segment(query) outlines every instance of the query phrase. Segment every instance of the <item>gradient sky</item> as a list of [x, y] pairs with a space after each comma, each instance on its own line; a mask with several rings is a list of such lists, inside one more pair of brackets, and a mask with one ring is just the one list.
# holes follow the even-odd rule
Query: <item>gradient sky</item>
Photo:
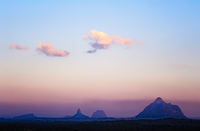
[[83, 113], [90, 116], [98, 109], [103, 109], [109, 117], [120, 117], [135, 116], [147, 105], [155, 100], [159, 95], [164, 101], [179, 105], [185, 115], [189, 117], [200, 117], [200, 21], [200, 0], [125, 0], [121, 1], [111, 0], [62, 0], [58, 1], [48, 0], [17, 0], [1, 0], [0, 3], [0, 106], [0, 117], [10, 117], [27, 113], [33, 113], [38, 116], [61, 117], [67, 115], [73, 115], [80, 106]]

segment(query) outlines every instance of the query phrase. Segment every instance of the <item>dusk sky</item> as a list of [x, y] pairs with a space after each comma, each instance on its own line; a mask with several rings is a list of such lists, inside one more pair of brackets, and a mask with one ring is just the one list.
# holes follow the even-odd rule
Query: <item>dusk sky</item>
[[179, 105], [183, 112], [188, 117], [200, 117], [200, 0], [91, 0], [61, 0], [57, 1], [49, 0], [0, 0], [0, 107], [0, 117], [11, 117], [28, 113], [33, 113], [37, 116], [48, 117], [61, 117], [75, 114], [77, 109], [81, 108], [83, 114], [90, 116], [98, 109], [104, 110], [108, 117], [130, 117], [135, 116], [158, 97], [161, 97], [165, 102]]

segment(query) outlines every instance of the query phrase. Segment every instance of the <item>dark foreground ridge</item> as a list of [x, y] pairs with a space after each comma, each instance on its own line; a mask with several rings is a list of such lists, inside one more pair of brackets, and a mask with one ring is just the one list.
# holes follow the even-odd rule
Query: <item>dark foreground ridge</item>
[[130, 120], [123, 120], [103, 121], [51, 121], [45, 120], [37, 121], [39, 120], [18, 121], [14, 120], [0, 121], [0, 131], [199, 131], [200, 129], [200, 120], [184, 119], [165, 118], [167, 119], [156, 119], [152, 120], [148, 119]]
[[182, 112], [180, 108], [176, 105], [172, 105], [171, 103], [167, 103], [163, 101], [159, 96], [154, 102], [149, 105], [140, 113], [135, 117], [138, 119], [144, 118], [149, 119], [166, 118], [186, 118], [184, 114]]

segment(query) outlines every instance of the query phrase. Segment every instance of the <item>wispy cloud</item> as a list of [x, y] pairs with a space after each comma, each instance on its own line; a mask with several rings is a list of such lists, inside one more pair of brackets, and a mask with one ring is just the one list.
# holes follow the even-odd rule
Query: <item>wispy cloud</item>
[[26, 50], [30, 48], [28, 47], [23, 47], [16, 44], [16, 46], [15, 44], [16, 49]]
[[95, 50], [91, 50], [87, 51], [87, 53], [95, 53], [97, 51]]
[[134, 39], [134, 42], [138, 45], [142, 44], [136, 39]]
[[123, 44], [130, 45], [132, 44], [132, 41], [127, 38], [125, 39], [121, 37], [114, 35], [113, 34], [114, 42], [115, 43]]
[[105, 33], [96, 31], [97, 30], [90, 30], [92, 31], [88, 31], [87, 34], [89, 36], [85, 37], [83, 34], [82, 38], [85, 40], [89, 40], [92, 41], [88, 44], [93, 48], [94, 48], [94, 50], [90, 50], [86, 52], [89, 53], [95, 53], [97, 49], [98, 50], [103, 49], [108, 49], [111, 44], [121, 44], [130, 46], [132, 43], [132, 41], [131, 40], [127, 38], [123, 38], [116, 35], [111, 36]]
[[10, 49], [14, 49], [15, 48], [21, 50], [28, 50], [30, 48], [28, 47], [23, 47], [16, 44], [16, 45], [13, 43], [10, 44]]
[[97, 50], [104, 49], [108, 49], [109, 47], [109, 45], [102, 44], [94, 43], [90, 43], [90, 44], [93, 48]]
[[69, 52], [65, 51], [61, 51], [58, 49], [54, 49], [51, 43], [48, 44], [44, 43], [42, 45], [41, 41], [38, 45], [37, 49], [41, 52], [47, 55], [48, 56], [52, 56], [63, 57], [67, 57], [69, 54]]

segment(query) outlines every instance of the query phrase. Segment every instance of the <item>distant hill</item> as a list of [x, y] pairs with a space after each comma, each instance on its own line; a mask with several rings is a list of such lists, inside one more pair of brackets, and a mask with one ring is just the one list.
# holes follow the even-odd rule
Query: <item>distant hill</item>
[[70, 119], [90, 119], [90, 117], [83, 114], [81, 112], [80, 107], [77, 111], [77, 113], [73, 116], [70, 117]]
[[68, 118], [73, 117], [68, 115], [64, 117], [62, 118]]
[[141, 112], [136, 116], [137, 120], [139, 118], [154, 118], [152, 119], [157, 118], [186, 118], [184, 114], [182, 112], [180, 108], [176, 105], [171, 105], [171, 103], [165, 103], [159, 96], [154, 102], [149, 105]]
[[33, 119], [38, 118], [33, 114], [26, 114], [24, 115], [13, 117], [13, 119]]
[[102, 110], [97, 110], [97, 111], [93, 113], [92, 118], [107, 118], [107, 117], [104, 111]]

